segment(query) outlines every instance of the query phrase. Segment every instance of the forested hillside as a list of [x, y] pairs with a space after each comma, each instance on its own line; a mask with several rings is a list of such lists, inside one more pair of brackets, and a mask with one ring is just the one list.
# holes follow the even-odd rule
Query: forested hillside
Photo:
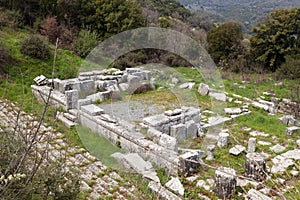
[[187, 8], [195, 12], [210, 16], [214, 20], [221, 22], [228, 21], [236, 21], [242, 24], [244, 31], [248, 32], [251, 31], [252, 27], [256, 25], [256, 22], [261, 22], [265, 15], [277, 9], [284, 8], [300, 7], [300, 1], [296, 0], [247, 0], [225, 0], [227, 1], [219, 0], [177, 0]]

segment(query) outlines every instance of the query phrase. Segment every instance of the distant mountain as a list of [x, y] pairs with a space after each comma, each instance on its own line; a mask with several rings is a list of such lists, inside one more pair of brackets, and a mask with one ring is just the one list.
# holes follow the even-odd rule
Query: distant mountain
[[277, 9], [284, 8], [300, 7], [300, 0], [176, 0], [184, 6], [190, 10], [204, 15], [208, 15], [211, 19], [219, 22], [230, 21], [236, 21], [242, 24], [245, 32], [250, 32], [253, 26], [255, 26], [257, 22], [261, 22], [267, 14]]

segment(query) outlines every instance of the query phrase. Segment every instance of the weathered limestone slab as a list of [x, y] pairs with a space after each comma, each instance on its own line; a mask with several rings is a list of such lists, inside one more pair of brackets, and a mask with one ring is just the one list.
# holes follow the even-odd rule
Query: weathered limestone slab
[[90, 99], [80, 99], [78, 100], [77, 109], [80, 109], [81, 107], [82, 106], [92, 104], [92, 100]]
[[188, 139], [187, 138], [187, 133], [186, 126], [183, 124], [180, 124], [172, 126], [170, 128], [170, 136], [171, 136], [177, 139], [179, 141]]
[[178, 177], [174, 178], [173, 176], [172, 179], [165, 184], [166, 187], [178, 194], [182, 196], [184, 195], [184, 188]]
[[91, 104], [89, 105], [81, 106], [81, 110], [86, 113], [92, 116], [101, 115], [99, 114], [104, 114], [104, 110], [100, 108], [99, 107], [94, 105], [95, 104]]
[[154, 181], [152, 181], [148, 184], [148, 188], [152, 193], [156, 194], [158, 199], [167, 200], [181, 200], [181, 198], [176, 195], [168, 190], [162, 186], [161, 185], [161, 184]]
[[160, 126], [164, 124], [169, 122], [169, 118], [163, 114], [159, 114], [161, 115], [156, 115], [144, 118], [143, 121], [146, 125], [150, 125], [152, 127], [157, 128], [155, 129], [160, 130]]
[[223, 93], [211, 92], [210, 91], [209, 96], [219, 101], [226, 102], [226, 94]]
[[234, 170], [230, 168], [220, 167], [215, 172], [215, 186], [214, 191], [217, 196], [222, 199], [224, 199], [231, 198], [235, 192], [236, 186], [237, 185], [236, 174], [235, 170]]
[[286, 130], [286, 135], [292, 136], [290, 135], [292, 135], [296, 132], [300, 130], [300, 127], [294, 126], [290, 127], [287, 127]]
[[110, 99], [111, 95], [111, 91], [103, 91], [105, 92], [100, 92], [90, 95], [85, 98], [93, 100], [91, 101], [94, 102], [98, 100], [101, 102], [102, 102], [106, 100]]
[[136, 153], [128, 153], [130, 154], [125, 154], [124, 157], [125, 163], [126, 161], [128, 165], [137, 172], [140, 173], [147, 171], [153, 171], [153, 165], [152, 167], [151, 163], [145, 161]]
[[163, 113], [167, 116], [173, 116], [180, 115], [182, 113], [182, 109], [176, 109], [174, 110], [168, 110]]
[[159, 139], [158, 144], [168, 149], [172, 150], [176, 152], [178, 151], [178, 141], [176, 140], [177, 139], [166, 134], [161, 134]]
[[187, 138], [195, 138], [197, 137], [198, 129], [197, 125], [196, 124], [193, 120], [189, 120], [191, 121], [188, 121], [185, 123], [187, 132]]
[[279, 153], [285, 150], [286, 148], [285, 147], [280, 145], [281, 144], [277, 144], [274, 146], [270, 147], [270, 150], [274, 151], [275, 153]]
[[291, 115], [287, 115], [285, 116], [284, 116], [278, 119], [282, 122], [282, 123], [288, 126], [299, 126], [299, 122], [294, 118], [295, 117]]
[[194, 87], [195, 83], [193, 82], [189, 82], [191, 83], [184, 83], [178, 86], [180, 89], [192, 89]]
[[233, 115], [237, 115], [243, 112], [242, 111], [240, 108], [226, 108], [224, 109], [226, 114]]
[[120, 83], [119, 85], [119, 89], [122, 91], [127, 91], [129, 87], [130, 86], [126, 83]]
[[237, 156], [242, 153], [242, 152], [246, 150], [247, 149], [243, 146], [241, 145], [237, 145], [233, 147], [229, 150], [230, 155], [231, 154]]
[[199, 94], [203, 96], [208, 95], [210, 90], [208, 85], [204, 84], [205, 83], [200, 83], [198, 89]]
[[254, 153], [256, 149], [256, 140], [257, 142], [256, 138], [249, 138], [248, 143], [248, 152], [250, 153]]
[[63, 113], [64, 117], [71, 121], [75, 122], [77, 120], [77, 116], [75, 116], [69, 113]]
[[254, 102], [253, 101], [252, 106], [259, 109], [264, 109], [265, 111], [269, 111], [269, 106], [258, 102]]
[[95, 81], [91, 80], [87, 80], [83, 81], [80, 81], [79, 88], [80, 86], [79, 94], [80, 92], [80, 96], [84, 96], [84, 97], [88, 95], [93, 94], [95, 91]]
[[63, 123], [66, 127], [70, 128], [75, 126], [77, 124], [75, 123], [72, 121], [71, 121], [65, 117], [64, 118], [64, 114], [59, 112], [58, 111], [56, 118], [57, 116], [57, 119]]
[[147, 132], [147, 136], [152, 139], [153, 142], [158, 143], [160, 139], [160, 138], [163, 133], [151, 127], [149, 128], [148, 128]]
[[263, 194], [257, 190], [253, 189], [250, 189], [247, 194], [246, 199], [249, 200], [271, 200], [273, 199]]

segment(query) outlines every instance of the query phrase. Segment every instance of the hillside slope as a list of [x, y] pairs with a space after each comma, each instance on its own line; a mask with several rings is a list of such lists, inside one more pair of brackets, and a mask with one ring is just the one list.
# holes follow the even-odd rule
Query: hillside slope
[[225, 1], [221, 0], [176, 0], [187, 8], [195, 12], [204, 13], [209, 16], [214, 20], [220, 22], [226, 21], [230, 21], [234, 20], [240, 22], [244, 26], [244, 30], [247, 32], [251, 31], [251, 29], [256, 23], [262, 21], [265, 15], [277, 9], [284, 8], [300, 7], [300, 0], [229, 0]]

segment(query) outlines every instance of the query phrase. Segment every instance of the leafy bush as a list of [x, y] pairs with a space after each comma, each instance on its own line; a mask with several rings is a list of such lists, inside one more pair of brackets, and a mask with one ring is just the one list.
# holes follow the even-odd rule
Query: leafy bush
[[0, 72], [6, 67], [9, 65], [16, 63], [16, 61], [12, 58], [10, 54], [8, 52], [6, 47], [5, 49], [5, 47], [1, 45], [1, 42], [0, 44]]
[[20, 28], [24, 26], [23, 18], [19, 11], [10, 10], [6, 10], [2, 8], [0, 8], [0, 27], [3, 26], [7, 26], [14, 29], [16, 28]]
[[30, 57], [42, 60], [49, 60], [49, 59], [51, 55], [49, 46], [45, 43], [43, 39], [37, 35], [33, 35], [23, 40], [21, 47], [21, 53]]
[[130, 68], [132, 67], [125, 58], [121, 58], [115, 61], [114, 62], [112, 65], [113, 68], [116, 68], [121, 70], [125, 70], [126, 68]]
[[78, 36], [76, 40], [74, 41], [73, 45], [73, 49], [76, 54], [82, 57], [85, 57], [97, 46], [98, 42], [98, 36], [96, 32], [94, 31], [84, 30], [84, 29], [80, 31]]
[[286, 59], [285, 63], [282, 64], [276, 72], [275, 76], [276, 76], [277, 79], [288, 79], [292, 80], [295, 79], [299, 79], [300, 77], [300, 55], [295, 55], [297, 56], [290, 56], [286, 57]]

